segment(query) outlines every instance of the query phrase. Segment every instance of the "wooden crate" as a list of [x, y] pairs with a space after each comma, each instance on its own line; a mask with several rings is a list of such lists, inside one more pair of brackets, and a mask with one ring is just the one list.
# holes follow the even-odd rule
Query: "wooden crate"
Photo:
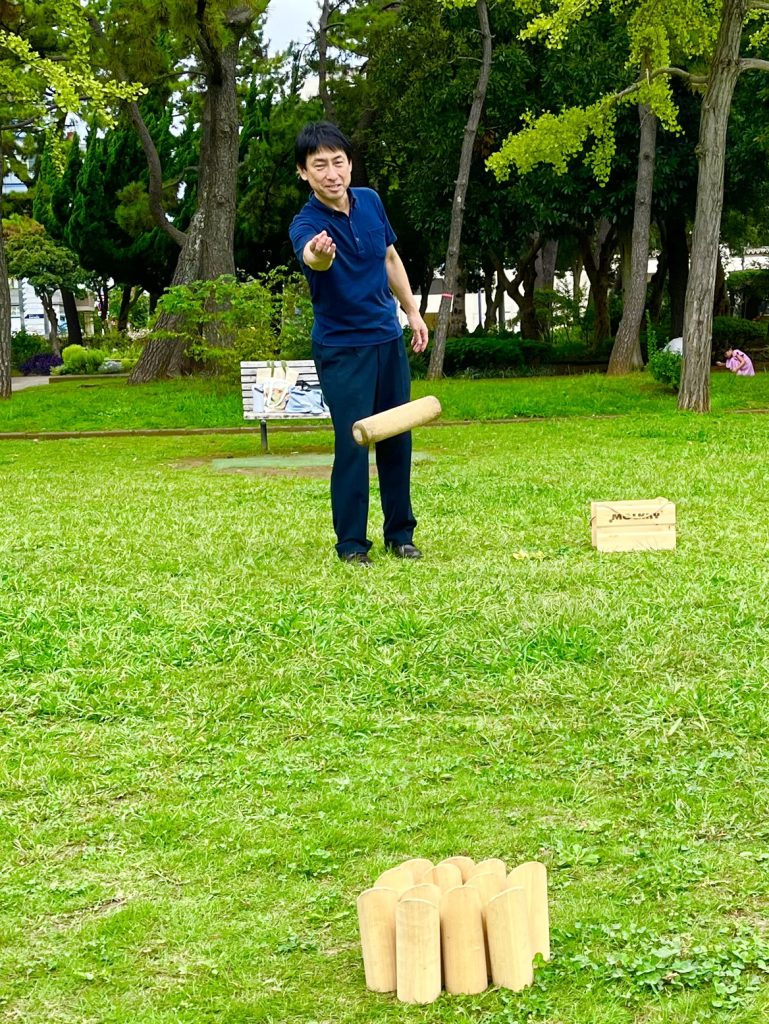
[[651, 500], [591, 502], [592, 545], [599, 551], [606, 552], [661, 550], [674, 550], [676, 546], [676, 505], [663, 497]]

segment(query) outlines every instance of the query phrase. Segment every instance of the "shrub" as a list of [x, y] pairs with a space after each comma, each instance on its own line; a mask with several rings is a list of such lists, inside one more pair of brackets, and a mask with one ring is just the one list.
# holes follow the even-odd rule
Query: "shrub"
[[80, 345], [73, 344], [64, 348], [62, 352], [62, 358], [65, 368], [64, 372], [68, 374], [95, 374], [107, 357], [107, 353], [100, 349], [88, 349]]
[[187, 353], [206, 368], [239, 379], [239, 364], [242, 360], [292, 358], [310, 354], [310, 331], [312, 317], [306, 285], [300, 275], [288, 275], [283, 267], [258, 277], [242, 282], [231, 276], [224, 275], [212, 281], [201, 281], [169, 288], [157, 304], [157, 316], [165, 313], [178, 318], [181, 325], [172, 331], [153, 331], [151, 336], [172, 339], [184, 337]]
[[682, 358], [678, 353], [664, 351], [660, 348], [656, 333], [647, 310], [647, 328], [646, 335], [648, 350], [648, 368], [653, 378], [660, 383], [668, 385], [677, 393], [680, 387], [680, 382], [682, 366]]
[[722, 350], [730, 346], [742, 348], [747, 347], [764, 347], [767, 343], [767, 325], [736, 317], [714, 317], [712, 332], [713, 349]]
[[13, 335], [11, 341], [11, 363], [14, 369], [23, 369], [23, 365], [34, 356], [50, 352], [48, 341], [45, 337], [30, 333], [22, 329]]
[[532, 346], [530, 342], [522, 342], [518, 336], [489, 336], [476, 335], [447, 339], [445, 352], [444, 371], [450, 375], [473, 370], [487, 373], [512, 368], [520, 369], [524, 364], [524, 346]]
[[27, 376], [49, 376], [54, 368], [63, 364], [62, 356], [49, 352], [43, 352], [32, 356], [23, 363], [20, 368], [22, 373]]

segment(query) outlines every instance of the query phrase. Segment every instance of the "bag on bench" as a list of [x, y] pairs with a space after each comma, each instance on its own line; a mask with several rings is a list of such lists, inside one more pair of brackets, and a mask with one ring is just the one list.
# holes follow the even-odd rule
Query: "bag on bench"
[[329, 411], [322, 392], [320, 388], [314, 388], [303, 381], [301, 381], [289, 388], [287, 401], [285, 407], [285, 412], [306, 415], [328, 415]]
[[286, 362], [274, 362], [270, 361], [267, 367], [258, 370], [255, 384], [252, 389], [253, 401], [253, 408], [255, 413], [275, 412], [285, 410], [290, 390], [297, 382], [297, 374], [295, 370], [289, 369]]

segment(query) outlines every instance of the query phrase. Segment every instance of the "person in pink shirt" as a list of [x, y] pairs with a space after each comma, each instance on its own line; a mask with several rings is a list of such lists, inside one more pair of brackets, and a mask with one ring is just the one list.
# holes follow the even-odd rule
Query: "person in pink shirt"
[[751, 360], [745, 353], [740, 350], [732, 348], [727, 348], [725, 352], [726, 363], [717, 365], [724, 365], [729, 370], [740, 376], [755, 376], [755, 372], [753, 364]]

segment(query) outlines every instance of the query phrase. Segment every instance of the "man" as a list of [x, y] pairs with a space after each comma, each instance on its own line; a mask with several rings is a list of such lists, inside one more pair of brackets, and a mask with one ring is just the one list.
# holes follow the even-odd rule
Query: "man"
[[[406, 271], [394, 245], [396, 238], [378, 195], [370, 189], [350, 188], [352, 165], [350, 143], [336, 126], [324, 121], [307, 125], [296, 139], [296, 162], [299, 176], [311, 186], [312, 196], [290, 225], [290, 238], [309, 285], [314, 311], [313, 356], [335, 430], [335, 453], [331, 481], [331, 501], [337, 553], [344, 561], [366, 567], [371, 566], [367, 529], [369, 494], [368, 451], [353, 440], [352, 425], [356, 420], [407, 402], [410, 397], [410, 372], [393, 292], [413, 330], [412, 347], [416, 353], [426, 350], [429, 334], [413, 297]], [[412, 542], [416, 521], [410, 502], [411, 435], [407, 432], [376, 444], [376, 458], [384, 520], [385, 548], [397, 557], [414, 560], [422, 555]]]

